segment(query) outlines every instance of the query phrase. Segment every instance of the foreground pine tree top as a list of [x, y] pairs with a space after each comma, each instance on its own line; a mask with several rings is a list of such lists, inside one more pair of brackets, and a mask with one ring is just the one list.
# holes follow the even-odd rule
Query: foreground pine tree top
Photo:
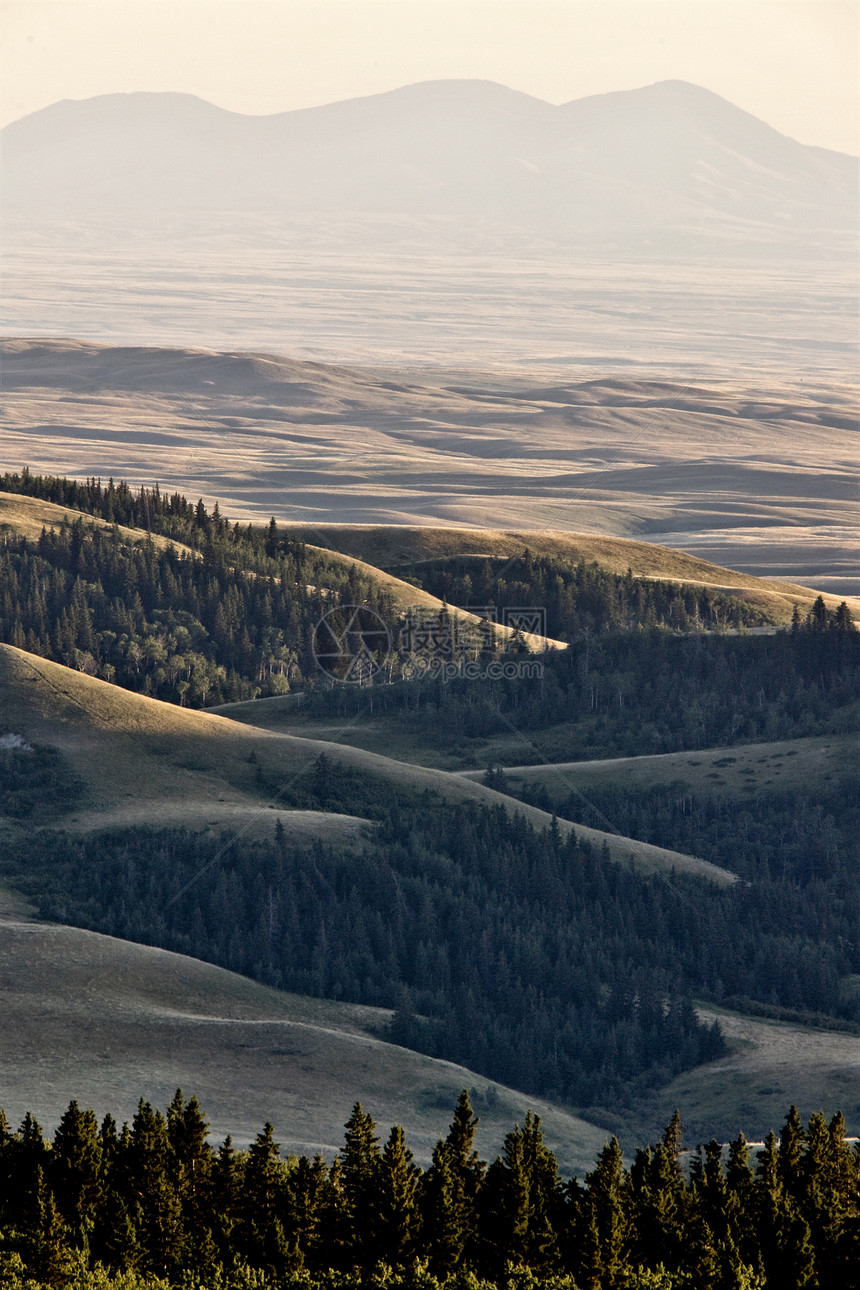
[[472, 1148], [477, 1120], [464, 1089], [447, 1136], [436, 1144], [429, 1169], [417, 1167], [400, 1126], [393, 1126], [381, 1150], [373, 1117], [357, 1102], [345, 1127], [344, 1147], [334, 1159], [282, 1156], [268, 1122], [246, 1150], [237, 1151], [229, 1138], [213, 1149], [202, 1107], [178, 1089], [165, 1114], [142, 1099], [131, 1124], [117, 1125], [72, 1101], [50, 1142], [29, 1113], [15, 1133], [0, 1112], [0, 1285], [15, 1290], [32, 1286], [199, 1287], [425, 1287], [546, 1287], [550, 1290], [671, 1290], [685, 1286], [705, 1290], [819, 1287], [848, 1290], [858, 1284], [860, 1224], [860, 1150], [845, 1140], [843, 1116], [812, 1115], [805, 1127], [795, 1107], [754, 1155], [743, 1136], [686, 1150], [678, 1111], [656, 1145], [639, 1151], [628, 1169], [615, 1138], [607, 1143], [584, 1182], [563, 1179], [532, 1112], [507, 1134], [502, 1154], [488, 1166]]

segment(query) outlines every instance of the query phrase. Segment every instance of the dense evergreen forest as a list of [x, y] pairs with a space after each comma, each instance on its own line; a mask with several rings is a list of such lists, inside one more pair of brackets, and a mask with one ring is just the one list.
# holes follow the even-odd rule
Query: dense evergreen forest
[[649, 875], [615, 863], [574, 836], [564, 840], [555, 826], [543, 834], [504, 809], [370, 802], [333, 767], [318, 767], [302, 801], [348, 800], [378, 821], [358, 843], [296, 846], [278, 829], [269, 843], [206, 837], [178, 830], [118, 831], [77, 838], [45, 831], [21, 843], [1, 873], [35, 902], [41, 916], [200, 957], [280, 988], [396, 1010], [387, 1037], [429, 1055], [461, 1063], [494, 1081], [607, 1114], [687, 1068], [722, 1055], [720, 1030], [701, 1026], [690, 1003], [696, 998], [854, 1029], [860, 1021], [860, 997], [845, 990], [845, 980], [860, 970], [860, 880], [853, 815], [829, 825], [809, 854], [801, 841], [782, 866], [758, 860], [758, 846], [786, 804], [762, 810], [761, 831], [738, 840], [734, 857], [747, 879], [725, 889], [678, 875]]
[[236, 1150], [229, 1138], [213, 1149], [202, 1107], [178, 1089], [165, 1114], [142, 1100], [129, 1126], [70, 1102], [50, 1142], [30, 1114], [14, 1134], [0, 1112], [0, 1285], [15, 1290], [33, 1285], [128, 1290], [165, 1286], [242, 1288], [272, 1286], [292, 1290], [408, 1290], [532, 1290], [851, 1290], [860, 1284], [860, 1153], [846, 1142], [842, 1117], [814, 1114], [805, 1126], [793, 1106], [778, 1136], [771, 1130], [762, 1148], [753, 1153], [741, 1133], [726, 1148], [715, 1140], [686, 1152], [677, 1112], [656, 1146], [639, 1151], [628, 1168], [615, 1139], [604, 1147], [583, 1183], [564, 1179], [532, 1113], [508, 1133], [501, 1156], [488, 1165], [474, 1148], [477, 1123], [465, 1091], [460, 1096], [448, 1134], [438, 1141], [425, 1171], [416, 1164], [401, 1127], [393, 1126], [381, 1147], [373, 1117], [357, 1102], [345, 1126], [344, 1144], [333, 1162], [304, 1156], [283, 1158], [268, 1122], [247, 1150]]
[[[832, 616], [822, 630], [804, 627], [765, 636], [679, 636], [660, 630], [608, 634], [574, 640], [567, 650], [544, 654], [542, 680], [450, 681], [421, 680], [378, 687], [374, 699], [375, 716], [385, 715], [398, 732], [425, 746], [462, 753], [466, 765], [474, 765], [474, 743], [520, 731], [515, 763], [576, 760], [669, 752], [855, 731], [860, 727], [860, 633], [836, 626]], [[367, 696], [356, 687], [334, 686], [308, 694], [302, 711], [309, 716], [350, 717], [367, 710]]]
[[131, 543], [117, 531], [85, 526], [84, 520], [44, 533], [34, 542], [22, 537], [7, 537], [0, 549], [0, 640], [148, 696], [197, 707], [280, 693], [321, 676], [311, 649], [314, 627], [339, 604], [363, 604], [391, 623], [397, 615], [375, 582], [352, 567], [279, 537], [276, 530], [230, 529], [223, 519], [191, 510], [196, 534], [202, 535], [200, 558], [148, 541]]
[[[401, 647], [403, 619], [377, 581], [354, 566], [284, 535], [273, 518], [268, 526], [229, 524], [216, 505], [211, 513], [176, 493], [163, 497], [158, 489], [133, 491], [127, 486], [32, 476], [27, 471], [0, 477], [0, 489], [71, 506], [115, 524], [109, 531], [81, 520], [44, 533], [37, 541], [7, 534], [0, 550], [0, 640], [152, 697], [199, 707], [329, 684], [314, 658], [313, 635], [322, 617], [340, 605], [358, 604], [382, 618], [394, 646], [381, 679], [391, 682], [416, 670]], [[595, 565], [568, 566], [526, 553], [509, 566], [487, 560], [476, 569], [477, 589], [502, 610], [510, 605], [547, 607], [550, 634], [586, 640], [586, 673], [593, 637], [675, 633], [762, 622], [761, 612], [714, 591], [608, 573]], [[807, 625], [823, 630], [851, 632], [847, 610], [829, 614], [822, 601]], [[178, 542], [193, 553], [147, 539], [134, 542], [120, 532], [120, 523]], [[463, 660], [474, 645], [449, 632], [451, 659]], [[588, 710], [600, 711], [602, 701], [592, 685]], [[475, 600], [466, 583], [452, 588]]]
[[[634, 875], [556, 832], [543, 837], [524, 821], [503, 811], [416, 804], [409, 813], [393, 807], [359, 845], [292, 846], [281, 833], [268, 844], [207, 837], [179, 830], [115, 831], [82, 838], [43, 832], [22, 846], [2, 869], [48, 918], [193, 955], [294, 992], [397, 1009], [388, 1037], [422, 1052], [466, 1065], [496, 1082], [585, 1104], [629, 1101], [630, 1097], [724, 1051], [719, 1028], [700, 1025], [688, 997], [701, 980], [696, 944], [703, 918], [675, 888]], [[835, 993], [842, 959], [827, 956], [822, 994], [807, 996], [823, 1007]], [[715, 942], [734, 911], [717, 906], [709, 911]]]
[[414, 578], [427, 591], [460, 607], [492, 605], [502, 611], [527, 606], [541, 606], [546, 612], [546, 635], [569, 641], [582, 634], [663, 626], [680, 632], [773, 625], [774, 619], [762, 609], [714, 589], [637, 577], [612, 573], [595, 563], [577, 562], [536, 554], [527, 549], [520, 557], [509, 559], [474, 556], [425, 561], [391, 571]]
[[[609, 818], [619, 833], [674, 850], [691, 853], [733, 871], [749, 880], [783, 882], [807, 891], [814, 900], [816, 890], [827, 891], [827, 900], [846, 900], [845, 871], [860, 870], [860, 797], [849, 787], [832, 788], [826, 783], [797, 789], [760, 792], [746, 797], [733, 793], [692, 794], [684, 785], [662, 785], [646, 790], [616, 784], [611, 786], [588, 785], [587, 797], [575, 792], [557, 794], [553, 804], [542, 785], [514, 794], [546, 810], [556, 809], [562, 818], [601, 829]], [[487, 779], [496, 790], [514, 793], [502, 770], [496, 770]], [[849, 913], [860, 924], [860, 905], [852, 904]]]

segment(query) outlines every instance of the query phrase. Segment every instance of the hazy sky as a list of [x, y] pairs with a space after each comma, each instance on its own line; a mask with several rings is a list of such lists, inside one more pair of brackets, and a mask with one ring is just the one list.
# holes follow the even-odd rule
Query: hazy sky
[[502, 0], [6, 0], [2, 5], [0, 125], [60, 99], [131, 90], [176, 90], [194, 93], [223, 107], [258, 115], [378, 92], [421, 80], [456, 77], [492, 79], [558, 104], [591, 93], [632, 88], [666, 78], [690, 80], [715, 91], [803, 142], [855, 152], [859, 151], [858, 0]]

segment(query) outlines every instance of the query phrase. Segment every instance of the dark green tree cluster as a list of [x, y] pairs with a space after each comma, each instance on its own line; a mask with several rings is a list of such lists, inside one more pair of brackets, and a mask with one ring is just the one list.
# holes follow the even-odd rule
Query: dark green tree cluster
[[[647, 789], [622, 784], [589, 786], [587, 796], [563, 790], [552, 799], [543, 786], [522, 790], [523, 800], [547, 810], [557, 810], [562, 818], [599, 828], [609, 819], [620, 834], [703, 858], [735, 872], [749, 881], [787, 884], [808, 892], [811, 900], [835, 905], [849, 899], [851, 916], [860, 921], [860, 906], [853, 904], [858, 895], [845, 887], [845, 876], [860, 872], [860, 798], [853, 790], [855, 780], [836, 787], [806, 783], [794, 789], [770, 787], [744, 796], [726, 792], [694, 793], [684, 784], [669, 784]], [[489, 778], [499, 791], [513, 792], [505, 773], [497, 769]], [[772, 754], [772, 765], [791, 754], [778, 752]], [[806, 917], [814, 918], [811, 905]]]
[[42, 499], [118, 525], [161, 535], [209, 554], [221, 563], [276, 576], [281, 574], [281, 560], [292, 561], [297, 566], [300, 582], [306, 565], [310, 567], [320, 555], [311, 553], [301, 541], [292, 540], [278, 530], [273, 518], [267, 526], [230, 524], [221, 514], [217, 501], [210, 513], [201, 499], [195, 504], [178, 492], [163, 496], [157, 484], [151, 489], [142, 487], [135, 493], [124, 480], [117, 484], [111, 479], [106, 486], [93, 477], [82, 482], [61, 477], [32, 475], [25, 467], [22, 472], [0, 475], [0, 491]]
[[841, 602], [834, 611], [828, 610], [823, 596], [819, 595], [805, 617], [801, 616], [799, 609], [795, 604], [792, 620], [792, 633], [797, 634], [802, 631], [806, 633], [836, 632], [840, 633], [857, 632], [846, 602]]
[[[702, 1026], [689, 1002], [690, 991], [702, 984], [703, 923], [716, 943], [735, 913], [731, 900], [690, 904], [671, 886], [629, 872], [556, 830], [546, 836], [500, 809], [426, 807], [405, 814], [398, 805], [359, 843], [294, 845], [283, 835], [270, 844], [219, 840], [178, 830], [110, 832], [79, 838], [44, 833], [23, 842], [2, 873], [37, 902], [42, 916], [207, 959], [282, 989], [397, 1009], [390, 1037], [405, 1045], [468, 1066], [490, 1079], [537, 1094], [553, 1093], [582, 1105], [623, 1101], [725, 1051], [718, 1027]], [[752, 927], [739, 938], [739, 962], [760, 933]], [[795, 940], [787, 953], [799, 954], [809, 941]], [[845, 954], [826, 962], [837, 974]], [[755, 955], [767, 956], [767, 939]]]
[[81, 795], [82, 785], [59, 752], [54, 748], [40, 744], [31, 745], [12, 732], [5, 731], [0, 726], [0, 816], [7, 815], [19, 821], [37, 815], [40, 820], [60, 814], [74, 805]]
[[[396, 725], [398, 738], [463, 755], [464, 764], [474, 766], [476, 745], [497, 734], [511, 741], [517, 762], [588, 760], [594, 758], [679, 751], [854, 731], [860, 727], [860, 633], [836, 631], [758, 636], [681, 636], [657, 630], [577, 638], [567, 649], [542, 655], [544, 679], [424, 681], [378, 687], [374, 710]], [[355, 687], [338, 687], [308, 695], [307, 714], [347, 717], [366, 709], [366, 697]], [[521, 750], [513, 742], [516, 731], [524, 733]]]
[[624, 575], [611, 572], [595, 562], [578, 562], [537, 554], [526, 548], [521, 556], [513, 559], [462, 556], [421, 563], [394, 571], [415, 578], [425, 590], [458, 606], [493, 606], [500, 610], [538, 605], [545, 609], [548, 635], [569, 641], [584, 633], [596, 633], [658, 627], [684, 632], [773, 625], [774, 619], [763, 610], [719, 590], [668, 581], [634, 577], [630, 569]]
[[322, 617], [342, 601], [364, 604], [393, 623], [397, 615], [372, 580], [343, 565], [324, 565], [299, 553], [280, 551], [278, 558], [266, 559], [271, 572], [259, 573], [227, 562], [244, 552], [228, 551], [224, 545], [207, 545], [200, 559], [148, 540], [132, 544], [116, 530], [86, 528], [83, 521], [44, 533], [35, 543], [19, 536], [0, 546], [0, 640], [146, 695], [191, 706], [211, 705], [282, 692], [320, 675], [312, 651], [313, 630]]
[[550, 1290], [682, 1290], [851, 1290], [860, 1284], [860, 1154], [846, 1143], [843, 1116], [812, 1115], [806, 1128], [793, 1106], [778, 1138], [771, 1132], [753, 1166], [743, 1133], [725, 1147], [714, 1140], [691, 1155], [684, 1151], [678, 1113], [654, 1148], [639, 1151], [629, 1170], [614, 1139], [604, 1147], [583, 1183], [565, 1180], [532, 1112], [506, 1136], [502, 1153], [489, 1167], [474, 1148], [476, 1121], [466, 1091], [461, 1094], [448, 1135], [437, 1143], [426, 1171], [416, 1164], [401, 1127], [394, 1125], [381, 1149], [373, 1118], [357, 1102], [345, 1127], [344, 1145], [330, 1165], [322, 1156], [283, 1158], [269, 1122], [246, 1150], [237, 1151], [229, 1138], [214, 1150], [201, 1107], [178, 1090], [165, 1114], [142, 1100], [130, 1125], [118, 1126], [71, 1102], [50, 1143], [30, 1114], [13, 1134], [0, 1112], [0, 1285], [105, 1285], [111, 1273], [129, 1290], [154, 1273], [170, 1285], [306, 1287], [414, 1286], [471, 1290], [487, 1287], [540, 1286]]

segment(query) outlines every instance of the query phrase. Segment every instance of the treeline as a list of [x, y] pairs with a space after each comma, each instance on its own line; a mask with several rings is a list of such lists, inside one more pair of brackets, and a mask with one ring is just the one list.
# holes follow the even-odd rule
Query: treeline
[[151, 541], [130, 543], [117, 531], [85, 527], [81, 521], [43, 534], [34, 543], [23, 537], [7, 539], [0, 549], [0, 640], [145, 695], [195, 707], [282, 693], [320, 674], [312, 649], [313, 632], [322, 617], [342, 602], [364, 604], [391, 622], [397, 616], [375, 583], [348, 566], [324, 564], [296, 550], [266, 562], [277, 572], [256, 573], [230, 563], [237, 553], [209, 544], [199, 559]]
[[421, 562], [391, 571], [415, 578], [426, 591], [456, 606], [494, 606], [500, 610], [540, 605], [546, 612], [547, 635], [568, 641], [582, 634], [660, 627], [682, 632], [774, 625], [774, 618], [762, 609], [716, 589], [669, 581], [634, 577], [630, 569], [623, 576], [601, 567], [597, 562], [573, 561], [534, 553], [528, 548], [517, 558], [462, 556]]
[[[466, 765], [474, 765], [476, 742], [501, 735], [510, 741], [509, 762], [562, 761], [668, 752], [845, 732], [860, 728], [860, 633], [835, 630], [783, 632], [765, 636], [680, 636], [658, 630], [639, 633], [612, 633], [573, 641], [567, 650], [543, 654], [543, 680], [450, 681], [425, 680], [379, 687], [374, 695], [374, 712], [397, 724], [398, 733], [422, 745], [462, 754]], [[348, 717], [366, 709], [367, 696], [357, 688], [340, 686], [308, 695], [304, 710], [310, 716]], [[512, 727], [523, 733], [519, 748]]]
[[273, 518], [267, 526], [232, 523], [222, 516], [217, 501], [210, 514], [201, 498], [195, 505], [180, 493], [162, 494], [157, 483], [151, 490], [143, 486], [135, 493], [124, 480], [115, 485], [112, 479], [105, 486], [96, 478], [79, 481], [53, 476], [32, 475], [26, 466], [21, 472], [0, 475], [0, 491], [42, 499], [118, 525], [160, 535], [201, 551], [207, 551], [217, 560], [260, 573], [281, 576], [280, 560], [292, 561], [300, 572], [321, 554], [309, 552], [305, 544], [280, 532]]
[[565, 1180], [533, 1114], [507, 1134], [501, 1156], [488, 1165], [474, 1148], [477, 1121], [464, 1090], [446, 1138], [438, 1140], [426, 1171], [416, 1164], [401, 1127], [393, 1125], [381, 1149], [374, 1119], [357, 1102], [347, 1122], [343, 1147], [330, 1165], [321, 1155], [283, 1158], [268, 1122], [247, 1150], [236, 1150], [229, 1137], [215, 1150], [199, 1103], [177, 1091], [165, 1114], [142, 1100], [130, 1126], [70, 1104], [49, 1143], [31, 1114], [14, 1134], [0, 1114], [0, 1285], [19, 1290], [31, 1285], [94, 1287], [115, 1284], [129, 1290], [148, 1285], [354, 1289], [367, 1286], [462, 1290], [546, 1288], [550, 1290], [800, 1290], [850, 1290], [860, 1284], [858, 1253], [860, 1156], [846, 1141], [843, 1116], [812, 1115], [806, 1127], [793, 1106], [778, 1137], [773, 1131], [753, 1158], [742, 1132], [726, 1147], [715, 1140], [686, 1153], [677, 1112], [656, 1146], [638, 1151], [628, 1168], [615, 1138], [604, 1147], [584, 1181]]
[[[678, 875], [646, 874], [615, 862], [556, 826], [543, 833], [500, 808], [418, 804], [375, 806], [377, 824], [353, 844], [293, 844], [278, 827], [271, 842], [202, 837], [180, 830], [116, 831], [82, 839], [44, 832], [18, 844], [3, 863], [2, 875], [34, 901], [41, 916], [206, 959], [281, 989], [394, 1009], [388, 1038], [431, 1056], [461, 1063], [491, 1080], [581, 1107], [617, 1107], [726, 1050], [719, 1029], [700, 1024], [690, 1000], [782, 1009], [801, 1019], [831, 1018], [849, 1029], [860, 1021], [860, 998], [843, 987], [860, 966], [856, 929], [860, 907], [860, 877], [851, 817], [827, 830], [808, 870], [795, 852], [784, 867], [757, 864], [756, 836], [737, 858], [746, 880], [725, 888]], [[337, 768], [315, 772], [320, 800], [341, 798]]]
[[[294, 845], [278, 827], [271, 843], [201, 836], [182, 830], [113, 831], [80, 838], [44, 832], [21, 843], [1, 871], [38, 905], [40, 916], [199, 957], [287, 991], [395, 1009], [387, 1037], [426, 1054], [458, 1062], [497, 1082], [582, 1105], [621, 1103], [726, 1050], [719, 1027], [701, 1024], [690, 1002], [690, 990], [701, 981], [698, 916], [668, 930], [685, 899], [663, 884], [630, 873], [556, 830], [544, 837], [518, 816], [510, 818], [503, 809], [418, 804], [408, 813], [395, 804], [358, 843]], [[342, 799], [334, 767], [325, 776], [336, 801]], [[724, 931], [725, 909], [713, 921], [714, 939]]]
[[[699, 857], [736, 872], [746, 880], [788, 883], [801, 889], [827, 889], [827, 899], [850, 902], [850, 914], [860, 926], [860, 889], [845, 889], [845, 876], [860, 871], [860, 798], [850, 784], [835, 788], [826, 782], [814, 786], [807, 782], [790, 790], [772, 787], [745, 795], [715, 790], [696, 794], [682, 784], [665, 784], [650, 788], [632, 787], [620, 780], [616, 785], [589, 784], [585, 794], [572, 791], [565, 793], [563, 779], [558, 781], [559, 792], [550, 797], [543, 785], [524, 785], [515, 793], [503, 771], [495, 769], [485, 781], [500, 791], [515, 794], [531, 804], [550, 811], [556, 810], [562, 818], [598, 828], [605, 827], [608, 818], [620, 834]], [[791, 754], [771, 753], [773, 759]]]

